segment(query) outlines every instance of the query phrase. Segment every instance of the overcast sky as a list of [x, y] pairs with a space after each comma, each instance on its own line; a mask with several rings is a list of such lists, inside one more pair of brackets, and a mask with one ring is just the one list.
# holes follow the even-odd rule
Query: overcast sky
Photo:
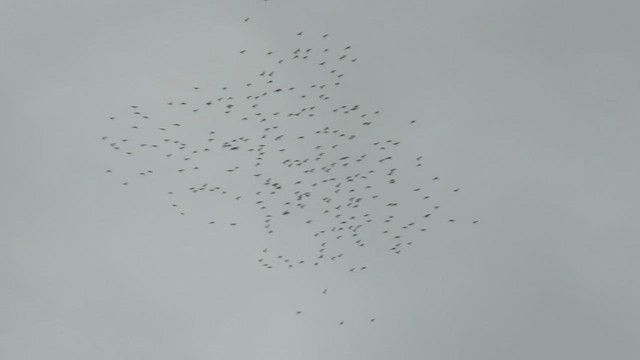
[[[0, 0], [0, 359], [198, 359], [456, 359], [634, 359], [640, 357], [640, 274], [639, 169], [640, 95], [640, 4], [621, 0], [500, 0], [472, 1], [284, 0], [86, 1]], [[320, 48], [325, 32], [331, 49], [350, 45], [358, 60], [346, 73], [335, 100], [381, 111], [374, 130], [350, 129], [361, 137], [402, 139], [402, 156], [423, 155], [426, 175], [440, 177], [443, 218], [464, 219], [452, 225], [442, 221], [415, 240], [415, 246], [398, 256], [372, 254], [355, 258], [369, 270], [353, 275], [338, 266], [325, 271], [265, 271], [256, 261], [266, 242], [261, 218], [225, 199], [209, 204], [221, 216], [236, 219], [241, 226], [212, 228], [203, 220], [209, 205], [194, 202], [189, 216], [178, 216], [165, 196], [175, 177], [121, 186], [127, 172], [153, 167], [158, 163], [127, 162], [99, 138], [103, 136], [131, 136], [108, 119], [132, 114], [129, 105], [138, 105], [155, 118], [171, 119], [184, 115], [168, 112], [165, 102], [196, 97], [192, 87], [217, 94], [221, 86], [242, 84], [264, 65], [266, 51], [288, 51], [302, 45]], [[283, 227], [275, 242], [281, 251], [300, 254], [299, 229]], [[293, 65], [280, 71], [287, 79], [316, 81], [318, 75]], [[233, 190], [243, 196], [256, 190], [241, 181]], [[195, 126], [184, 142], [204, 135]], [[220, 120], [218, 131], [236, 131]], [[399, 175], [400, 181], [418, 180], [409, 173]]]

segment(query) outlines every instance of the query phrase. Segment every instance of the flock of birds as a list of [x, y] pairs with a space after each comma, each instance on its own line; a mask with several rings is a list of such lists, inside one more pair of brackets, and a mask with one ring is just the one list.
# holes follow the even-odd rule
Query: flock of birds
[[[248, 213], [255, 213], [262, 218], [265, 245], [258, 245], [256, 263], [267, 271], [277, 268], [290, 269], [313, 267], [336, 266], [348, 273], [367, 271], [368, 266], [357, 253], [372, 248], [397, 256], [410, 249], [435, 222], [476, 224], [477, 219], [461, 220], [439, 216], [440, 202], [432, 194], [457, 194], [461, 188], [445, 186], [434, 174], [429, 175], [421, 155], [417, 154], [407, 157], [400, 140], [382, 137], [374, 128], [383, 119], [379, 110], [369, 111], [357, 105], [338, 100], [345, 94], [338, 92], [349, 70], [358, 60], [349, 44], [337, 48], [323, 45], [330, 34], [310, 36], [303, 32], [293, 32], [298, 43], [314, 42], [316, 46], [297, 46], [285, 52], [270, 51], [253, 55], [253, 49], [239, 49], [237, 56], [256, 56], [265, 63], [244, 82], [211, 89], [193, 85], [188, 98], [166, 100], [158, 116], [141, 105], [131, 105], [127, 114], [109, 117], [117, 135], [106, 135], [101, 138], [111, 149], [129, 159], [122, 169], [108, 168], [105, 173], [119, 178], [122, 185], [127, 186], [153, 179], [165, 183], [168, 206], [181, 216], [194, 215], [211, 226], [252, 226], [238, 220]], [[287, 66], [295, 67], [312, 76], [292, 77]], [[416, 127], [417, 121], [394, 121], [394, 126]], [[228, 202], [235, 202], [240, 215], [234, 218]], [[329, 289], [323, 288], [319, 293], [326, 295]], [[295, 245], [290, 244], [292, 236], [297, 239]], [[339, 319], [336, 324], [343, 325], [345, 319]], [[215, 202], [216, 197], [229, 199]], [[305, 255], [296, 257], [286, 252]], [[300, 249], [288, 251], [292, 245]]]

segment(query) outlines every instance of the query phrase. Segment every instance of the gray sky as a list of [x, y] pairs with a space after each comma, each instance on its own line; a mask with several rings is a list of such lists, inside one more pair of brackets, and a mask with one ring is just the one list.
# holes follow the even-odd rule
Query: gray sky
[[[638, 238], [638, 152], [640, 76], [638, 5], [631, 1], [431, 1], [189, 0], [167, 4], [154, 1], [1, 1], [0, 6], [0, 230], [0, 358], [7, 359], [457, 359], [631, 359], [640, 357], [637, 336], [640, 332]], [[430, 190], [442, 203], [442, 218], [398, 257], [372, 250], [349, 258], [350, 264], [367, 264], [367, 271], [349, 274], [341, 264], [321, 270], [264, 270], [256, 260], [266, 241], [261, 217], [235, 204], [234, 200], [185, 200], [188, 216], [178, 216], [165, 195], [176, 182], [176, 174], [121, 186], [126, 174], [148, 168], [163, 169], [158, 159], [138, 157], [132, 162], [113, 152], [100, 136], [131, 136], [108, 118], [131, 116], [129, 105], [140, 105], [153, 119], [195, 121], [190, 114], [166, 109], [166, 101], [202, 100], [226, 85], [240, 87], [265, 65], [265, 51], [286, 52], [304, 45], [320, 49], [324, 32], [332, 49], [351, 45], [358, 61], [346, 71], [342, 86], [331, 94], [338, 101], [381, 112], [372, 130], [357, 126], [344, 130], [366, 139], [401, 139], [398, 158], [424, 155], [424, 179], [407, 173], [399, 177], [402, 184], [441, 178]], [[271, 247], [298, 257], [308, 250], [298, 240], [305, 231], [283, 222]], [[290, 82], [320, 81], [319, 75], [302, 66], [284, 66], [279, 73]], [[219, 180], [244, 196], [255, 191], [249, 180]], [[239, 228], [208, 226], [207, 211], [230, 222], [238, 218]], [[209, 123], [181, 130], [184, 139], [201, 139]], [[229, 134], [247, 130], [220, 119], [215, 128]], [[216, 171], [187, 179], [195, 184], [218, 181]], [[300, 132], [308, 126], [300, 123], [283, 131]], [[397, 217], [414, 215], [411, 208]], [[462, 220], [448, 225], [449, 216]]]

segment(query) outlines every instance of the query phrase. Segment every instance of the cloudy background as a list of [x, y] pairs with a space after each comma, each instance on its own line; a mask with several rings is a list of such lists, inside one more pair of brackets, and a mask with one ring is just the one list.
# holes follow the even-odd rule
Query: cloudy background
[[[333, 0], [89, 1], [0, 0], [0, 359], [508, 359], [632, 359], [640, 357], [640, 279], [638, 210], [640, 105], [639, 5], [633, 1], [553, 0], [422, 1]], [[216, 231], [171, 211], [154, 186], [123, 187], [103, 172], [118, 160], [101, 141], [108, 118], [134, 104], [162, 104], [195, 86], [213, 87], [240, 79], [253, 60], [238, 60], [238, 49], [283, 49], [291, 47], [299, 30], [309, 34], [330, 33], [335, 44], [356, 47], [359, 60], [346, 81], [351, 101], [383, 111], [382, 129], [393, 130], [411, 152], [426, 155], [425, 167], [463, 192], [449, 204], [456, 217], [481, 220], [474, 226], [437, 227], [404, 256], [371, 259], [368, 276], [346, 281], [342, 272], [314, 276], [290, 272], [267, 272], [256, 265], [256, 249], [261, 248], [262, 225], [248, 218], [241, 229]], [[341, 295], [319, 300], [317, 290], [327, 287]], [[396, 125], [417, 118], [417, 129]], [[304, 308], [304, 317], [291, 316], [297, 308]]]

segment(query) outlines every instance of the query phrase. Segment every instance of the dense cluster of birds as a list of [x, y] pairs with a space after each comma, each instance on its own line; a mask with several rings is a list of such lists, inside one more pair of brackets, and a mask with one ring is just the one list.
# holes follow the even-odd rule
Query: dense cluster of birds
[[[442, 199], [434, 199], [433, 192], [457, 194], [461, 188], [445, 186], [435, 174], [429, 174], [420, 154], [408, 155], [399, 139], [380, 137], [381, 132], [373, 130], [383, 118], [379, 110], [365, 110], [362, 106], [334, 99], [333, 95], [342, 85], [349, 70], [358, 60], [348, 43], [337, 48], [323, 45], [330, 34], [310, 35], [300, 31], [292, 34], [297, 40], [304, 39], [315, 46], [297, 46], [285, 52], [269, 51], [255, 55], [251, 49], [239, 49], [235, 56], [253, 56], [263, 61], [263, 68], [250, 74], [247, 82], [210, 88], [198, 85], [189, 90], [191, 95], [164, 101], [162, 110], [147, 110], [141, 105], [132, 105], [125, 115], [110, 116], [111, 126], [118, 135], [106, 135], [101, 138], [111, 149], [132, 160], [121, 169], [109, 168], [105, 172], [119, 179], [123, 187], [150, 180], [164, 181], [168, 205], [180, 216], [196, 214], [199, 219], [214, 227], [254, 225], [242, 223], [242, 214], [255, 211], [262, 218], [265, 237], [260, 240], [256, 262], [263, 269], [338, 266], [347, 273], [366, 271], [370, 263], [355, 263], [355, 253], [373, 247], [396, 257], [411, 248], [435, 222], [454, 223], [459, 219], [438, 217]], [[297, 238], [297, 246], [307, 255], [297, 258], [286, 253], [292, 236]], [[296, 66], [315, 76], [293, 78], [287, 72], [287, 65]], [[417, 120], [394, 121], [396, 127], [416, 127]], [[228, 202], [236, 202], [241, 215], [234, 218]], [[472, 224], [478, 220], [470, 219], [462, 222]], [[223, 203], [215, 198], [229, 198]], [[318, 291], [326, 296], [327, 288]]]

